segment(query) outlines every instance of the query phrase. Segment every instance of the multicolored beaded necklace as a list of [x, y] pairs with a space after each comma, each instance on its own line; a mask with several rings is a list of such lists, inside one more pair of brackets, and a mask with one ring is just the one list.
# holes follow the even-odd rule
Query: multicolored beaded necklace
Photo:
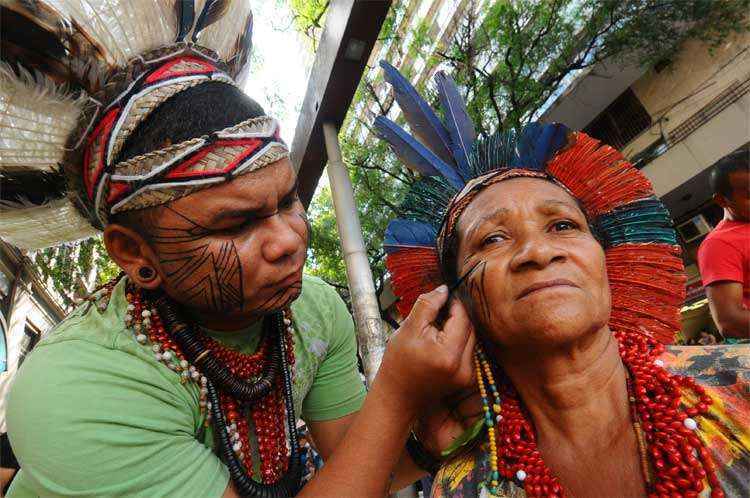
[[[165, 296], [152, 299], [134, 285], [128, 284], [126, 296], [128, 302], [125, 323], [133, 331], [136, 341], [143, 345], [150, 345], [155, 359], [180, 375], [182, 383], [195, 382], [200, 390], [199, 404], [206, 424], [213, 423], [222, 456], [227, 464], [235, 485], [243, 496], [276, 498], [295, 495], [299, 490], [301, 474], [291, 383], [291, 373], [294, 362], [292, 317], [289, 308], [265, 319], [263, 336], [255, 354], [245, 354], [229, 349], [199, 330], [180, 321]], [[253, 451], [249, 418], [253, 420], [260, 484], [252, 480], [254, 469], [252, 458]]]
[[[658, 357], [664, 350], [664, 345], [641, 334], [615, 332], [621, 357], [628, 371], [626, 383], [629, 398], [632, 422], [639, 450], [640, 462], [649, 497], [672, 496], [697, 498], [704, 489], [704, 479], [710, 484], [712, 498], [724, 498], [711, 455], [694, 431], [698, 428], [694, 417], [707, 414], [711, 399], [691, 377], [672, 375], [666, 371]], [[492, 365], [481, 348], [477, 347], [474, 360], [478, 386], [482, 400], [489, 443], [489, 473], [485, 484], [491, 494], [499, 494], [500, 479], [513, 480], [524, 489], [528, 497], [562, 497], [566, 494], [559, 480], [546, 465], [538, 448], [534, 426], [517, 393], [509, 381], [496, 383]], [[683, 396], [689, 392], [698, 402], [688, 407]]]

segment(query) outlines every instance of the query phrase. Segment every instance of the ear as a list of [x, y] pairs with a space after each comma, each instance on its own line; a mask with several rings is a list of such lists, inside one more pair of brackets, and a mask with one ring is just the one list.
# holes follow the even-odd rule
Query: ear
[[723, 195], [719, 193], [715, 193], [714, 195], [713, 193], [713, 201], [718, 205], [721, 207], [726, 209], [726, 208], [730, 207], [728, 201]]
[[[133, 283], [144, 289], [154, 289], [159, 287], [163, 280], [158, 262], [158, 258], [144, 237], [130, 228], [115, 223], [107, 225], [104, 230], [103, 237], [105, 245], [110, 256], [125, 272]], [[148, 268], [152, 270], [151, 275], [144, 274], [142, 268]]]

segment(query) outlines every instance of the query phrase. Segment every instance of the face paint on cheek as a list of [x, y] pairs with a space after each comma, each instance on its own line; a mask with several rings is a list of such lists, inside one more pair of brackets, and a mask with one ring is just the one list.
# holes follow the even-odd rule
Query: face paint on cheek
[[209, 230], [173, 209], [168, 208], [180, 217], [179, 223], [172, 226], [155, 226], [153, 240], [159, 251], [160, 262], [169, 284], [182, 302], [203, 310], [222, 313], [242, 311], [244, 302], [243, 285], [243, 268], [234, 240], [211, 240]]
[[461, 296], [467, 303], [470, 311], [474, 319], [480, 325], [486, 326], [489, 325], [490, 313], [490, 309], [486, 291], [486, 271], [487, 263], [483, 259], [472, 268], [471, 274], [460, 288]]

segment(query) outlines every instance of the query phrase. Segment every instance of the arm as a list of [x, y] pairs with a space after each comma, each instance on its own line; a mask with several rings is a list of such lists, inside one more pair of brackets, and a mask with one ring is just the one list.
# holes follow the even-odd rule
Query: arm
[[345, 496], [382, 497], [387, 491], [391, 473], [402, 453], [408, 433], [418, 413], [433, 400], [438, 399], [457, 389], [456, 378], [468, 350], [470, 356], [473, 343], [470, 322], [462, 305], [456, 301], [450, 304], [450, 316], [441, 330], [433, 324], [440, 309], [447, 301], [447, 288], [442, 288], [420, 297], [412, 312], [389, 343], [377, 377], [361, 409], [348, 429], [344, 438], [319, 474], [304, 488], [299, 496], [303, 498], [316, 498]]
[[743, 290], [741, 282], [719, 281], [707, 286], [706, 290], [712, 316], [720, 332], [726, 337], [745, 339], [750, 338], [750, 310], [743, 306]]
[[[308, 424], [311, 433], [315, 442], [315, 446], [322, 456], [323, 460], [327, 462], [330, 457], [341, 442], [354, 421], [356, 417], [356, 413], [354, 413], [338, 419], [319, 422], [312, 422]], [[425, 471], [417, 467], [407, 453], [403, 452], [396, 466], [395, 475], [392, 484], [390, 488], [390, 492], [395, 492], [411, 484], [427, 474]]]

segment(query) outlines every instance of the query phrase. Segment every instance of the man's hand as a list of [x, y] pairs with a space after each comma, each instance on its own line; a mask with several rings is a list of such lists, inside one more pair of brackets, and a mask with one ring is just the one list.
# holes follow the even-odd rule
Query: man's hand
[[[446, 286], [442, 286], [418, 298], [410, 314], [390, 340], [379, 371], [378, 380], [387, 386], [388, 390], [404, 402], [404, 409], [417, 412], [449, 395], [467, 387], [472, 377], [472, 357], [475, 341], [472, 324], [462, 303], [457, 300], [448, 301], [448, 290]], [[447, 306], [447, 318], [441, 323], [441, 310]]]

